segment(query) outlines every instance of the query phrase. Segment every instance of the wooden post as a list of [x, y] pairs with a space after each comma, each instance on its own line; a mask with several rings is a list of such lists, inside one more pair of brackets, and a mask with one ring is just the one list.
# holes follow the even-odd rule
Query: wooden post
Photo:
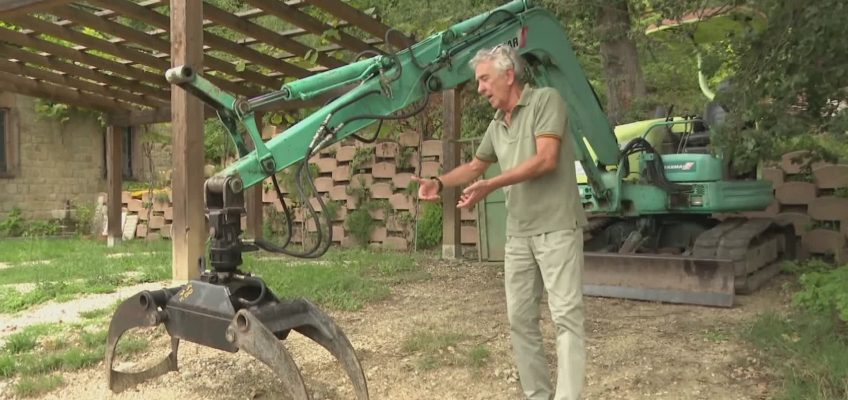
[[[460, 165], [460, 150], [458, 141], [461, 129], [461, 86], [444, 92], [443, 94], [444, 119], [442, 141], [443, 150], [442, 155], [442, 167], [444, 171], [449, 171]], [[462, 257], [461, 233], [461, 222], [460, 211], [456, 206], [459, 199], [460, 187], [446, 188], [442, 191], [443, 210], [443, 224], [442, 257], [446, 259], [456, 259]]]
[[[254, 239], [261, 239], [263, 236], [263, 205], [262, 200], [263, 186], [261, 183], [245, 189], [245, 204], [247, 223], [245, 235]], [[263, 128], [262, 124], [263, 116], [262, 112], [257, 112], [255, 116], [261, 134]], [[245, 139], [249, 149], [254, 149], [254, 145], [251, 138], [247, 137]]]
[[123, 162], [122, 158], [123, 134], [122, 127], [111, 125], [106, 130], [107, 161], [107, 246], [110, 247], [120, 244], [123, 235], [122, 228], [122, 194]]
[[[203, 106], [202, 101], [176, 86], [172, 86], [171, 94], [173, 141], [172, 147], [173, 155], [172, 190], [173, 197], [172, 276], [175, 281], [185, 281], [199, 277], [200, 272], [199, 265], [203, 252], [207, 232], [204, 201], [204, 152], [202, 127], [203, 123]], [[202, 0], [170, 0], [171, 30], [171, 52], [172, 66], [189, 65], [196, 71], [202, 71], [203, 49], [203, 24]]]

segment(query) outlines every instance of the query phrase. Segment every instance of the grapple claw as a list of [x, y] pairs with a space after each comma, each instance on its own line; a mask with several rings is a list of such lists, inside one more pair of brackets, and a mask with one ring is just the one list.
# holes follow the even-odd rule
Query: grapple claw
[[284, 388], [292, 399], [299, 400], [310, 400], [309, 395], [297, 365], [281, 341], [249, 311], [243, 309], [238, 311], [227, 329], [226, 336], [227, 340], [237, 347], [258, 359], [267, 365], [278, 375], [283, 379]]
[[113, 392], [118, 393], [128, 388], [171, 371], [177, 371], [177, 355], [179, 343], [179, 338], [171, 338], [171, 351], [169, 355], [154, 366], [143, 371], [133, 373], [116, 371], [113, 367], [117, 344], [122, 335], [130, 329], [140, 327], [154, 327], [162, 323], [165, 315], [159, 308], [166, 301], [173, 289], [165, 289], [157, 291], [143, 291], [126, 300], [119, 305], [110, 323], [108, 334], [105, 361], [108, 386]]
[[321, 345], [340, 361], [346, 373], [351, 380], [358, 400], [365, 400], [369, 398], [366, 379], [359, 360], [351, 343], [340, 327], [325, 313], [312, 303], [304, 299], [295, 299], [281, 302], [273, 307], [265, 309], [262, 313], [257, 315], [273, 332], [284, 332], [293, 329]]

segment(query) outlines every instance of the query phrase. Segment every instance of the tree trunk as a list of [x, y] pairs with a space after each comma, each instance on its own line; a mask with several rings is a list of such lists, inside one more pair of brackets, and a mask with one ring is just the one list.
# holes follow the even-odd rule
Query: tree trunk
[[643, 73], [639, 63], [639, 59], [635, 42], [628, 35], [631, 27], [628, 5], [626, 0], [610, 0], [602, 4], [598, 10], [597, 30], [600, 41], [600, 52], [602, 60], [605, 79], [607, 83], [607, 114], [611, 122], [615, 125], [622, 123], [622, 119], [628, 111], [636, 99], [645, 96], [646, 88]]

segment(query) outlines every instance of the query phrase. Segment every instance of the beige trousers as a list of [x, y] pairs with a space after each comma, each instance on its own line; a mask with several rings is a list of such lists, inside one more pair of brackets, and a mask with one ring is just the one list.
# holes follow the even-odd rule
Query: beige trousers
[[[507, 237], [505, 256], [505, 283], [507, 306], [513, 349], [523, 391], [529, 400], [576, 400], [580, 398], [585, 378], [586, 354], [584, 328], [584, 307], [582, 290], [583, 276], [583, 232], [579, 228], [575, 230], [562, 230], [529, 237]], [[547, 366], [540, 327], [540, 303], [543, 287], [547, 290], [550, 313], [556, 330], [557, 376], [555, 393], [551, 383], [550, 372]]]

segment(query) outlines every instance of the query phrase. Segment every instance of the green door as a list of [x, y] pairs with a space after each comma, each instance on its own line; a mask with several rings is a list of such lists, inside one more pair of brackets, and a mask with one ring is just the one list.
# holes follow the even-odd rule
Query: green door
[[[478, 205], [477, 212], [477, 221], [480, 221], [478, 228], [481, 258], [484, 261], [504, 261], [506, 220], [505, 196], [502, 189], [498, 189], [487, 196], [485, 200]], [[500, 170], [497, 163], [493, 163], [484, 174], [484, 178], [487, 179], [499, 174]]]

